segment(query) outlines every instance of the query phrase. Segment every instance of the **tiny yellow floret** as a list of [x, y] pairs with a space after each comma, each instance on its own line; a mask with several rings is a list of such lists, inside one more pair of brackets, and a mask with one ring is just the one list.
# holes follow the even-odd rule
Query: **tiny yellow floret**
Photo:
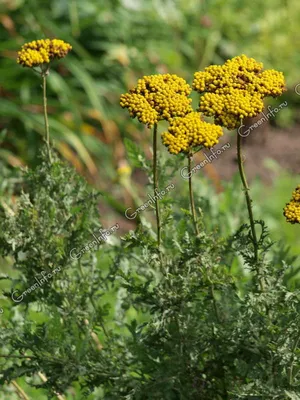
[[193, 89], [202, 94], [200, 101], [200, 110], [204, 115], [215, 117], [215, 123], [223, 126], [230, 130], [237, 128], [240, 124], [243, 118], [256, 116], [264, 110], [263, 98], [267, 96], [277, 97], [282, 94], [285, 89], [285, 81], [282, 73], [272, 69], [268, 70], [263, 70], [263, 64], [258, 62], [252, 58], [249, 58], [245, 55], [241, 55], [225, 62], [223, 65], [212, 65], [199, 72], [194, 73]]

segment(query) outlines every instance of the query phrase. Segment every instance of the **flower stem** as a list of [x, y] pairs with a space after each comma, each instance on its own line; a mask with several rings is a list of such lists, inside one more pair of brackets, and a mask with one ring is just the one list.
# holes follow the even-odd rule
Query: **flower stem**
[[196, 212], [195, 208], [193, 192], [192, 185], [192, 180], [191, 165], [192, 155], [190, 152], [188, 155], [188, 168], [189, 186], [189, 191], [190, 203], [193, 220], [194, 227], [195, 229], [196, 235], [199, 235], [199, 231], [196, 218]]
[[43, 96], [43, 104], [44, 116], [45, 130], [46, 138], [46, 142], [48, 153], [50, 163], [52, 163], [50, 148], [50, 141], [49, 126], [47, 108], [47, 99], [46, 90], [47, 88], [46, 81], [48, 73], [48, 70], [46, 70], [42, 72], [41, 76], [42, 76]]
[[254, 248], [255, 260], [256, 262], [258, 258], [258, 249], [256, 233], [255, 228], [254, 219], [252, 209], [252, 204], [251, 206], [252, 201], [250, 197], [249, 191], [249, 187], [247, 182], [242, 160], [241, 153], [241, 137], [238, 131], [237, 134], [237, 152], [239, 171], [241, 179], [244, 189], [249, 217], [252, 235], [252, 240]]
[[30, 400], [29, 398], [24, 391], [18, 384], [14, 379], [12, 382], [11, 380], [11, 384], [16, 388], [18, 397], [21, 399], [26, 400]]
[[[38, 372], [38, 375], [43, 382], [46, 383], [48, 380], [46, 376], [41, 372]], [[65, 400], [65, 397], [59, 394], [58, 392], [54, 391], [54, 393], [56, 396], [58, 400]]]
[[[237, 152], [239, 171], [245, 194], [247, 206], [249, 218], [251, 231], [252, 241], [254, 249], [254, 256], [255, 262], [257, 265], [258, 259], [258, 244], [257, 239], [253, 214], [252, 207], [252, 200], [249, 193], [250, 188], [249, 187], [246, 177], [243, 165], [244, 160], [243, 162], [241, 155], [241, 136], [237, 130]], [[259, 281], [260, 287], [262, 291], [264, 290], [264, 286], [262, 280], [260, 279]], [[259, 270], [257, 266], [257, 273], [259, 276]]]
[[160, 247], [161, 241], [161, 233], [160, 216], [159, 203], [157, 197], [158, 186], [157, 161], [157, 125], [155, 122], [154, 126], [153, 137], [153, 186], [155, 202], [156, 215], [157, 229], [157, 238], [158, 248]]

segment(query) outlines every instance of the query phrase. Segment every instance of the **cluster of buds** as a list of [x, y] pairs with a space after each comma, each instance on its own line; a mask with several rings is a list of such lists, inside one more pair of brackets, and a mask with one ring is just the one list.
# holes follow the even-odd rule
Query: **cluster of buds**
[[175, 117], [182, 117], [193, 111], [191, 104], [192, 100], [188, 97], [192, 90], [185, 80], [173, 74], [163, 74], [146, 76], [138, 80], [137, 86], [128, 93], [121, 95], [120, 104], [122, 108], [127, 108], [132, 118], [137, 117], [140, 122], [147, 125], [150, 129], [156, 123], [161, 120], [169, 120]]
[[24, 44], [21, 49], [18, 53], [18, 57], [17, 62], [21, 65], [25, 67], [34, 67], [39, 66], [43, 64], [49, 64], [52, 60], [57, 59], [64, 58], [72, 48], [72, 46], [62, 40], [58, 39], [41, 39]]
[[183, 152], [188, 153], [192, 147], [200, 146], [211, 147], [218, 143], [218, 139], [223, 133], [221, 127], [216, 125], [205, 122], [201, 119], [201, 115], [193, 110], [191, 106], [192, 101], [189, 97], [192, 89], [183, 78], [169, 74], [145, 76], [138, 80], [136, 87], [128, 93], [121, 95], [120, 102], [121, 106], [128, 109], [131, 117], [137, 117], [140, 122], [150, 127], [162, 120], [169, 121], [169, 129], [161, 135], [163, 143], [168, 149], [170, 153], [175, 154]]
[[199, 72], [194, 73], [193, 89], [202, 94], [200, 101], [199, 108], [205, 115], [214, 117], [216, 123], [225, 127], [230, 130], [238, 128], [243, 118], [255, 116], [262, 112], [264, 107], [263, 99], [267, 96], [277, 97], [282, 94], [285, 89], [285, 81], [282, 73], [275, 70], [263, 70], [263, 64], [258, 62], [252, 58], [242, 55], [226, 61], [224, 65], [212, 65]]
[[222, 136], [223, 132], [221, 127], [214, 124], [207, 123], [201, 119], [201, 115], [197, 112], [192, 112], [183, 117], [175, 118], [170, 121], [170, 125], [167, 131], [162, 134], [162, 140], [164, 145], [167, 146], [168, 150], [171, 154], [186, 153], [192, 148], [200, 146], [210, 148], [217, 144], [220, 136]]
[[287, 222], [294, 224], [296, 223], [300, 223], [300, 185], [298, 185], [292, 194], [292, 197], [289, 203], [287, 203], [284, 209], [283, 213], [286, 218]]

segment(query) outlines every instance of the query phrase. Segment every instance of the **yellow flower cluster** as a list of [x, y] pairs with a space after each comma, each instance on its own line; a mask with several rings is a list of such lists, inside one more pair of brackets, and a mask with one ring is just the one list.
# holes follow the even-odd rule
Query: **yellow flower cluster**
[[200, 106], [200, 111], [206, 115], [215, 117], [215, 123], [223, 126], [230, 130], [236, 128], [244, 117], [252, 117], [262, 112], [264, 106], [260, 96], [256, 94], [251, 95], [249, 92], [237, 89], [232, 89], [225, 95], [221, 95], [214, 93], [207, 92], [202, 96]]
[[285, 89], [285, 81], [282, 73], [274, 70], [263, 70], [263, 63], [258, 63], [255, 59], [242, 55], [227, 61], [223, 66], [215, 65], [211, 65], [201, 72], [194, 73], [193, 89], [201, 93], [205, 93], [200, 99], [200, 111], [209, 116], [214, 116], [216, 123], [222, 125], [231, 130], [236, 128], [240, 125], [241, 119], [258, 115], [264, 109], [263, 98], [267, 96], [275, 97], [281, 95]]
[[25, 67], [32, 67], [37, 66], [43, 64], [48, 64], [55, 58], [59, 59], [65, 57], [72, 48], [72, 46], [62, 40], [56, 39], [42, 39], [40, 40], [34, 41], [24, 44], [21, 49], [18, 53], [18, 57], [17, 62]]
[[188, 152], [192, 147], [199, 146], [210, 148], [217, 144], [219, 137], [223, 135], [223, 132], [221, 127], [214, 124], [207, 123], [201, 119], [201, 115], [197, 112], [192, 112], [183, 117], [178, 117], [170, 120], [170, 125], [167, 132], [162, 133], [162, 138], [163, 144], [167, 147], [169, 152], [173, 154], [177, 154], [181, 152]]
[[120, 95], [120, 104], [122, 108], [128, 108], [131, 117], [137, 117], [140, 122], [145, 124], [149, 127], [151, 127], [160, 120], [169, 120], [174, 117], [182, 117], [192, 111], [191, 102], [193, 101], [188, 97], [191, 92], [191, 88], [184, 79], [172, 74], [155, 75], [146, 76], [138, 80], [137, 86], [128, 93]]
[[287, 222], [289, 222], [293, 224], [296, 223], [300, 223], [300, 185], [298, 185], [292, 195], [292, 198], [289, 203], [287, 203], [283, 213], [286, 218]]
[[145, 98], [141, 94], [131, 93], [127, 93], [122, 95], [121, 94], [120, 103], [121, 107], [123, 108], [127, 107], [130, 115], [132, 118], [137, 117], [141, 123], [147, 124], [150, 128], [153, 125], [158, 122], [158, 114], [156, 110], [152, 108]]

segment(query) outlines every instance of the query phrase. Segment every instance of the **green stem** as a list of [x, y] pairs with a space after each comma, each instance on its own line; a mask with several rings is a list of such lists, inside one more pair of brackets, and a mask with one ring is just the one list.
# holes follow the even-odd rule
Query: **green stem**
[[153, 186], [155, 202], [156, 215], [157, 229], [157, 236], [158, 248], [160, 247], [161, 241], [161, 234], [160, 215], [159, 204], [157, 196], [158, 189], [157, 158], [157, 124], [154, 124], [153, 139]]
[[[258, 243], [255, 229], [255, 225], [254, 220], [252, 208], [252, 201], [249, 192], [250, 189], [247, 181], [243, 165], [243, 162], [241, 154], [241, 136], [237, 130], [237, 154], [239, 171], [245, 194], [250, 224], [252, 240], [253, 245], [254, 249], [254, 256], [256, 265], [256, 269], [258, 276], [260, 275], [258, 265], [257, 267], [258, 257]], [[259, 279], [259, 282], [261, 290], [264, 291], [264, 285], [261, 279]]]
[[50, 163], [52, 163], [50, 148], [50, 141], [49, 126], [47, 108], [47, 97], [46, 92], [47, 86], [46, 81], [48, 73], [48, 70], [44, 71], [43, 71], [41, 75], [42, 76], [43, 96], [43, 102], [44, 120], [45, 126], [46, 142], [48, 153]]
[[[94, 309], [96, 316], [99, 316], [99, 322], [104, 334], [108, 339], [109, 337], [109, 335], [105, 327], [104, 322], [102, 316], [98, 314], [98, 309], [93, 297], [93, 294], [90, 292], [88, 292], [88, 296]], [[79, 258], [78, 263], [78, 267], [82, 280], [85, 281], [86, 279], [84, 272], [83, 273], [81, 262]]]
[[189, 186], [189, 191], [190, 203], [193, 221], [194, 226], [196, 234], [197, 235], [199, 235], [199, 231], [196, 218], [196, 212], [195, 208], [193, 192], [192, 185], [192, 178], [191, 165], [192, 155], [190, 152], [188, 155], [188, 168]]
[[30, 400], [26, 393], [24, 391], [18, 384], [14, 379], [12, 382], [11, 380], [11, 384], [16, 388], [17, 394], [20, 399], [26, 400]]
[[250, 224], [252, 236], [252, 240], [254, 248], [255, 261], [257, 262], [258, 258], [258, 250], [257, 237], [256, 235], [254, 219], [252, 209], [252, 204], [251, 206], [252, 201], [249, 194], [249, 187], [247, 182], [242, 160], [241, 153], [241, 137], [238, 131], [237, 134], [237, 152], [239, 171], [241, 179], [244, 189], [249, 217]]

